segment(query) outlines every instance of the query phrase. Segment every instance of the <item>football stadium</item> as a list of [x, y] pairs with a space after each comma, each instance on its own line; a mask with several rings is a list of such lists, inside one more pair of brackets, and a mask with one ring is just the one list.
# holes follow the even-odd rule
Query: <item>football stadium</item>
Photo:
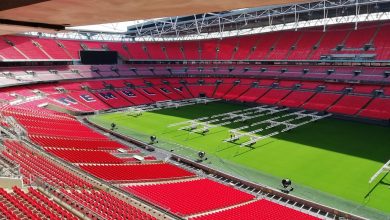
[[229, 0], [197, 1], [151, 0], [147, 2], [130, 0], [4, 0], [0, 5], [0, 220], [30, 219], [147, 220], [390, 220], [390, 83], [390, 1], [368, 0], [297, 0], [235, 1]]

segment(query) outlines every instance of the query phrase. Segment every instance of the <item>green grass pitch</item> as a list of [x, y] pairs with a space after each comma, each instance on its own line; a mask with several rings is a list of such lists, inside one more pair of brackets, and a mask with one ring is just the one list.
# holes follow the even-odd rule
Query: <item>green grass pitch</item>
[[[140, 117], [129, 116], [125, 113], [113, 113], [100, 115], [96, 117], [91, 117], [91, 121], [108, 127], [111, 122], [115, 122], [122, 133], [126, 133], [126, 128], [148, 135], [155, 135], [161, 140], [179, 144], [214, 155], [232, 162], [267, 173], [279, 178], [289, 177], [296, 183], [349, 200], [361, 205], [377, 209], [383, 212], [390, 213], [390, 175], [381, 175], [374, 184], [369, 185], [368, 180], [390, 157], [390, 128], [327, 118], [295, 129], [261, 141], [255, 144], [252, 149], [238, 146], [238, 144], [221, 142], [230, 136], [228, 130], [245, 124], [236, 123], [221, 127], [212, 128], [209, 133], [204, 135], [178, 130], [178, 127], [168, 128], [169, 124], [245, 108], [245, 106], [227, 103], [218, 102], [184, 107], [177, 109], [166, 109], [153, 112], [146, 112]], [[241, 143], [247, 140], [244, 139], [237, 142]]]

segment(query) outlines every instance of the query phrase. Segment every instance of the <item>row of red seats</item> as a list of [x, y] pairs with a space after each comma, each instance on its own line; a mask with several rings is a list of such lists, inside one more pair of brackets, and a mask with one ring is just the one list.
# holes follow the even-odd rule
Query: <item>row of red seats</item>
[[329, 112], [342, 114], [349, 115], [354, 115], [360, 111], [372, 98], [373, 97], [362, 96], [348, 95], [344, 95], [340, 100], [328, 109]]
[[85, 138], [81, 138], [59, 137], [53, 137], [49, 135], [29, 135], [29, 138], [34, 142], [41, 146], [46, 147], [62, 148], [69, 149], [93, 149], [103, 151], [115, 151], [120, 148], [126, 149], [126, 147], [119, 143], [106, 139], [91, 139], [87, 137]]
[[53, 154], [58, 157], [62, 158], [72, 163], [98, 163], [117, 164], [124, 163], [124, 160], [120, 159], [121, 158], [116, 157], [109, 153], [104, 151], [91, 150], [87, 150], [65, 149], [59, 149], [45, 148], [46, 151]]
[[[6, 192], [4, 189], [0, 188], [0, 197], [3, 201], [1, 202], [4, 203], [6, 207], [5, 208], [9, 210], [5, 212], [9, 215], [13, 217], [16, 216], [16, 219], [21, 219], [25, 218], [37, 220], [40, 219], [38, 215], [38, 213], [34, 213], [31, 209], [21, 201], [14, 196]], [[8, 208], [7, 206], [8, 203]]]
[[19, 164], [21, 168], [21, 172], [23, 175], [23, 181], [27, 184], [29, 184], [37, 178], [39, 178], [48, 183], [55, 186], [65, 187], [84, 188], [88, 188], [92, 187], [92, 185], [78, 177], [77, 177], [50, 161], [46, 159], [42, 156], [31, 151], [17, 141], [5, 140], [4, 143], [6, 150], [2, 152], [3, 155]]
[[151, 202], [178, 215], [187, 215], [205, 212], [230, 206], [235, 205], [252, 200], [254, 196], [225, 185], [206, 179], [199, 179], [194, 180], [170, 183], [164, 183], [128, 186], [122, 188]]
[[[224, 83], [217, 85], [215, 83], [218, 78], [186, 78], [188, 86], [180, 85], [180, 78], [176, 78], [166, 79], [171, 85], [162, 85], [162, 79], [151, 78], [147, 80], [155, 86], [152, 87], [120, 90], [109, 92], [120, 98], [135, 105], [145, 104], [174, 98], [179, 99], [191, 97], [198, 97], [201, 93], [209, 97], [221, 98], [228, 100], [236, 100], [246, 102], [255, 102], [263, 104], [275, 105], [279, 105], [296, 108], [303, 107], [312, 110], [329, 111], [340, 114], [355, 115], [361, 111], [371, 99], [371, 93], [376, 90], [383, 89], [385, 92], [387, 88], [375, 85], [354, 85], [343, 83], [333, 83], [311, 82], [287, 80], [249, 79], [239, 78], [239, 85], [234, 85], [234, 81], [230, 79], [222, 79]], [[33, 128], [29, 127], [26, 129], [33, 133], [42, 135], [47, 131], [42, 128]], [[145, 85], [144, 79], [132, 80], [136, 85], [141, 86]], [[345, 88], [352, 88], [352, 93], [344, 97], [342, 93]], [[25, 116], [25, 111], [22, 118], [19, 113], [12, 113], [18, 118], [34, 120], [29, 116]], [[68, 117], [60, 115], [55, 118], [63, 123]], [[324, 93], [315, 93], [319, 86], [325, 86]], [[52, 135], [60, 135], [61, 129], [52, 130]], [[301, 85], [300, 89], [293, 91], [292, 90], [297, 84]], [[252, 83], [256, 83], [261, 87], [257, 88], [252, 88]], [[383, 119], [383, 117], [377, 117], [375, 113], [368, 117]], [[278, 88], [271, 88], [273, 83], [279, 83]], [[203, 86], [197, 82], [201, 79], [205, 82]], [[168, 92], [164, 94], [164, 90], [176, 95], [170, 96]], [[72, 133], [65, 132], [67, 136], [73, 136]], [[75, 135], [82, 134], [82, 128], [79, 133], [73, 134]], [[47, 118], [47, 116], [38, 114], [41, 117]], [[114, 107], [124, 107], [123, 105], [113, 106]], [[349, 105], [350, 101], [354, 104]], [[367, 114], [361, 114], [362, 117]]]
[[56, 203], [49, 199], [41, 193], [34, 189], [30, 187], [28, 189], [28, 194], [17, 187], [13, 187], [13, 192], [9, 193], [2, 188], [0, 188], [0, 216], [6, 217], [9, 219], [23, 219], [25, 218], [37, 220], [40, 219], [53, 219], [57, 220], [62, 219], [74, 220], [79, 219], [68, 211], [60, 206]]
[[12, 116], [26, 129], [31, 140], [44, 147], [68, 148], [73, 149], [94, 149], [114, 151], [120, 148], [128, 148], [119, 143], [110, 140], [105, 136], [83, 125], [73, 117], [60, 114], [52, 114], [52, 111], [32, 105], [28, 108], [21, 106], [4, 108], [2, 111], [4, 115]]
[[13, 187], [13, 191], [20, 199], [20, 201], [23, 200], [33, 206], [35, 210], [31, 210], [36, 214], [41, 217], [59, 220], [60, 219], [70, 219], [74, 220], [79, 218], [76, 217], [68, 211], [64, 209], [57, 204], [50, 200], [39, 192], [32, 188], [28, 188], [29, 193], [28, 194], [24, 192], [19, 188], [15, 187]]
[[[0, 55], [8, 59], [80, 59], [79, 52], [85, 48], [92, 49], [101, 49], [105, 47], [117, 51], [123, 59], [144, 60], [258, 60], [319, 60], [322, 55], [343, 53], [348, 54], [376, 54], [378, 60], [388, 60], [390, 54], [386, 52], [388, 41], [386, 35], [389, 23], [381, 24], [373, 22], [360, 24], [358, 29], [354, 30], [354, 25], [349, 24], [329, 26], [326, 32], [316, 27], [303, 29], [298, 32], [289, 30], [285, 31], [265, 33], [254, 36], [244, 36], [221, 39], [175, 42], [108, 42], [73, 40], [45, 39], [32, 37], [10, 36], [5, 36], [0, 40], [2, 45]], [[371, 43], [375, 46], [369, 51], [362, 50], [365, 45]], [[344, 48], [340, 51], [336, 51], [336, 47], [344, 43]], [[5, 41], [11, 41], [15, 46], [8, 45]]]
[[390, 99], [388, 98], [374, 98], [369, 104], [369, 105], [364, 108], [358, 115], [363, 117], [379, 119], [388, 120], [390, 117]]
[[261, 199], [256, 201], [233, 208], [222, 211], [215, 212], [211, 214], [208, 214], [193, 218], [190, 220], [226, 220], [249, 219], [274, 220], [281, 220], [302, 219], [309, 220], [317, 220], [321, 219], [310, 215], [278, 204], [265, 199]]
[[[149, 214], [115, 197], [108, 193], [103, 191], [89, 190], [90, 191], [84, 190], [78, 191], [73, 189], [69, 190], [63, 189], [54, 194], [65, 202], [77, 209], [89, 218], [94, 219], [104, 218], [102, 219], [135, 220], [152, 220], [157, 219]], [[95, 213], [88, 212], [88, 210], [82, 208], [75, 204], [80, 204], [89, 209]]]
[[147, 163], [143, 164], [124, 164], [120, 165], [106, 164], [99, 164], [89, 165], [85, 164], [79, 165], [81, 169], [85, 170], [95, 176], [108, 181], [121, 182], [141, 182], [145, 181], [178, 179], [183, 178], [191, 177], [195, 176], [195, 174], [173, 165], [166, 163]]

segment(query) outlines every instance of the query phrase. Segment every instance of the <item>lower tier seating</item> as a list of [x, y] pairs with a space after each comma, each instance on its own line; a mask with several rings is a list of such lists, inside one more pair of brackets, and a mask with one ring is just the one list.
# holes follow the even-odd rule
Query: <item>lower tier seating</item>
[[98, 177], [108, 181], [123, 182], [136, 182], [134, 181], [143, 182], [141, 181], [165, 180], [192, 177], [196, 175], [178, 167], [167, 163], [151, 163], [149, 164], [136, 164], [114, 165], [80, 165], [80, 168]]
[[366, 96], [362, 96], [344, 95], [338, 102], [328, 109], [329, 112], [343, 114], [348, 115], [352, 115], [356, 114], [359, 110], [363, 108], [365, 104], [367, 104], [371, 99], [371, 97]]
[[389, 120], [390, 118], [390, 98], [376, 98], [372, 100], [368, 106], [359, 113], [359, 116], [376, 119], [387, 120]]
[[303, 104], [315, 94], [314, 92], [302, 91], [294, 91], [289, 94], [289, 95], [279, 102], [279, 106], [280, 105], [288, 107], [297, 108], [301, 106]]
[[342, 96], [342, 94], [326, 93], [317, 93], [316, 95], [312, 97], [309, 101], [305, 103], [302, 107], [309, 110], [320, 111], [325, 111]]
[[235, 205], [252, 200], [254, 196], [235, 189], [231, 187], [206, 179], [199, 179], [197, 180], [185, 181], [181, 182], [161, 184], [141, 185], [124, 187], [124, 189], [147, 200], [152, 201], [163, 208], [179, 215], [186, 215], [205, 212]]
[[275, 203], [264, 199], [253, 202], [223, 211], [217, 212], [199, 217], [191, 218], [191, 220], [231, 220], [244, 219], [275, 220], [319, 220], [319, 218], [306, 214], [284, 206]]
[[252, 88], [246, 92], [236, 99], [243, 102], [254, 102], [265, 94], [269, 91], [269, 88]]
[[271, 90], [259, 99], [258, 98], [257, 102], [263, 104], [273, 105], [277, 103], [281, 100], [291, 92], [291, 90], [279, 89], [273, 89], [275, 90]]

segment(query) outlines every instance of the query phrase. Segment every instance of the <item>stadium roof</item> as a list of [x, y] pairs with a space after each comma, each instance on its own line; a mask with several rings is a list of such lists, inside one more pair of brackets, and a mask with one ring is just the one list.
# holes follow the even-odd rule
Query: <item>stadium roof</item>
[[273, 25], [278, 24], [294, 23], [303, 21], [307, 21], [319, 19], [330, 18], [373, 13], [390, 11], [390, 6], [389, 1], [369, 0], [325, 0], [306, 3], [302, 3], [283, 5], [252, 8], [237, 10], [196, 14], [189, 16], [179, 16], [136, 23], [128, 27], [126, 34], [130, 37], [152, 36], [155, 37], [176, 37], [186, 35], [198, 35], [206, 33], [236, 31]]
[[2, 0], [0, 3], [0, 34], [30, 31], [43, 29], [52, 30], [62, 30], [66, 27], [71, 26], [87, 25], [145, 19], [187, 15], [216, 11], [222, 11], [243, 8], [257, 7], [267, 5], [284, 4], [297, 2], [301, 2], [304, 0], [247, 0], [243, 1], [231, 0], [217, 0], [209, 1], [187, 0], [150, 0], [146, 1], [132, 0], [35, 0]]
[[[213, 38], [221, 38], [233, 36], [253, 34], [290, 29], [296, 29], [315, 26], [323, 26], [325, 31], [328, 25], [343, 23], [349, 23], [354, 22], [357, 29], [359, 22], [390, 19], [390, 1], [378, 0], [323, 0], [321, 1], [315, 1], [283, 5], [278, 5], [239, 9], [219, 12], [212, 12], [182, 16], [178, 16], [126, 22], [74, 27], [68, 28], [69, 32], [58, 33], [54, 37], [65, 38], [117, 41], [155, 41], [204, 39]], [[46, 34], [47, 38], [52, 36]]]

